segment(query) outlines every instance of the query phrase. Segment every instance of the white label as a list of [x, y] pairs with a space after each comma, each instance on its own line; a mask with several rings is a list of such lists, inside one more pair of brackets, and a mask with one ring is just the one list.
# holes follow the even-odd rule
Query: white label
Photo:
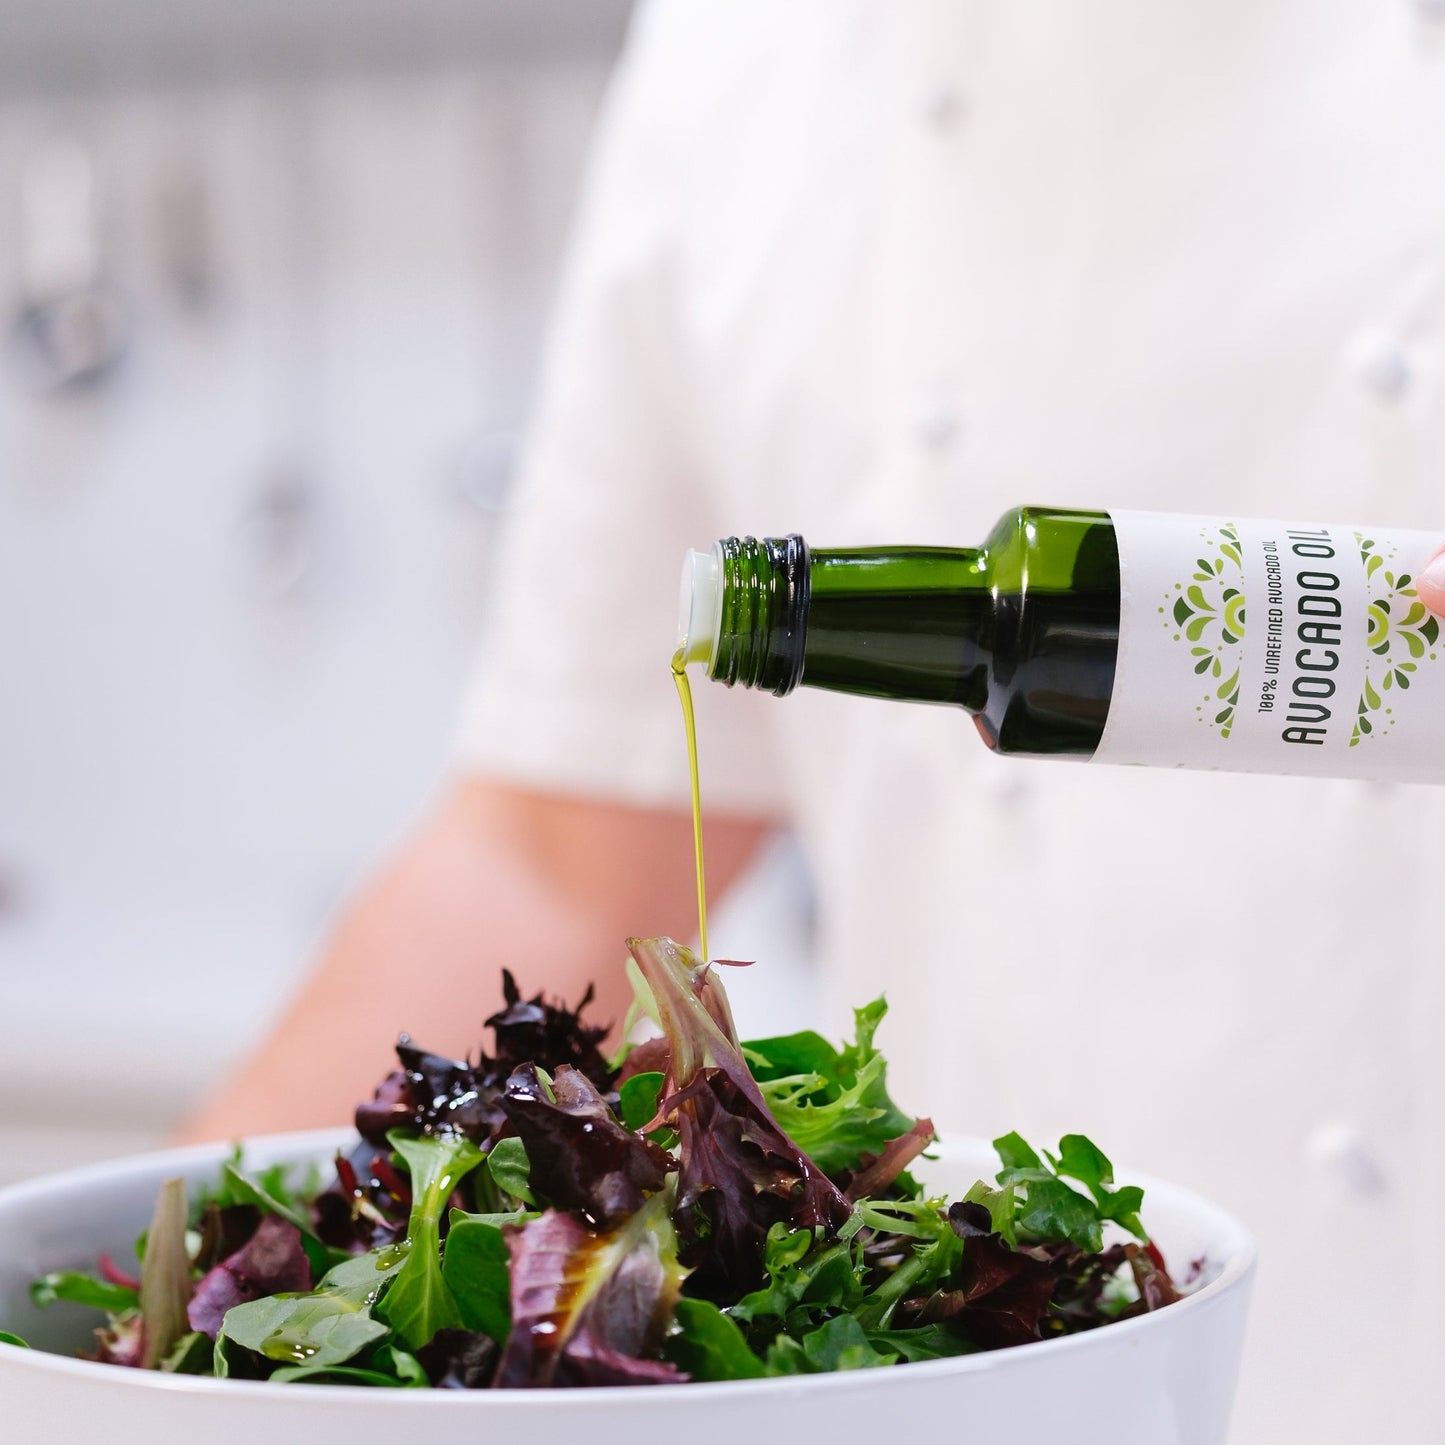
[[1139, 512], [1114, 512], [1122, 578], [1119, 653], [1109, 715], [1095, 760], [1119, 763], [1445, 783], [1445, 643], [1441, 623], [1417, 598], [1413, 579], [1445, 538], [1433, 533]]

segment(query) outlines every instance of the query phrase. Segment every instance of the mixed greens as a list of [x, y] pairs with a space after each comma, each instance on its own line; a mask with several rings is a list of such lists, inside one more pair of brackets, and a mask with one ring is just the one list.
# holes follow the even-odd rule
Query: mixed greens
[[401, 1037], [398, 1068], [356, 1112], [360, 1146], [335, 1160], [334, 1181], [291, 1180], [283, 1168], [248, 1175], [238, 1152], [213, 1188], [188, 1201], [181, 1180], [164, 1184], [132, 1273], [101, 1257], [98, 1274], [52, 1273], [32, 1287], [37, 1304], [63, 1299], [106, 1311], [94, 1358], [121, 1365], [231, 1378], [453, 1388], [615, 1385], [737, 1379], [881, 1366], [997, 1348], [1088, 1329], [1167, 1305], [1180, 1297], [1140, 1222], [1141, 1190], [1114, 1184], [1110, 1160], [1083, 1135], [1065, 1136], [1056, 1153], [1037, 1153], [1015, 1133], [995, 1141], [1003, 1168], [952, 1203], [928, 1195], [907, 1171], [934, 1139], [932, 1122], [904, 1114], [888, 1095], [885, 1060], [872, 1043], [885, 1003], [857, 1010], [855, 1040], [838, 1049], [813, 1032], [741, 1043], [717, 974], [671, 940], [630, 941], [636, 1009], [655, 1023], [657, 1035], [608, 1059], [599, 1049], [606, 1030], [582, 1022], [583, 1009], [522, 995], [506, 973], [504, 1010], [488, 1021], [496, 1051], [469, 1063], [427, 1053]]

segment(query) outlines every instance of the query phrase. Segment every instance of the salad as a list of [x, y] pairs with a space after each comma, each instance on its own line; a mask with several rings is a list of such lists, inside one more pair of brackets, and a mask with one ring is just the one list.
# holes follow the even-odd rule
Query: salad
[[189, 1198], [183, 1180], [166, 1181], [131, 1269], [102, 1256], [96, 1274], [50, 1273], [32, 1286], [36, 1303], [68, 1299], [106, 1312], [92, 1357], [115, 1365], [240, 1379], [442, 1388], [635, 1385], [748, 1378], [887, 1366], [1025, 1344], [1168, 1306], [1180, 1295], [1140, 1221], [1141, 1189], [1115, 1184], [1109, 1159], [1083, 1135], [1066, 1135], [1055, 1152], [1035, 1151], [1015, 1133], [996, 1140], [1001, 1170], [952, 1202], [929, 1195], [908, 1170], [935, 1138], [931, 1121], [905, 1114], [891, 1098], [874, 1036], [886, 1010], [882, 999], [856, 1011], [855, 1039], [837, 1048], [812, 1031], [741, 1043], [717, 973], [670, 939], [630, 940], [635, 1001], [624, 1035], [645, 1015], [657, 1033], [609, 1058], [599, 1048], [607, 1030], [582, 1020], [592, 992], [574, 1010], [540, 995], [527, 999], [504, 973], [506, 1008], [489, 1020], [495, 1051], [472, 1062], [429, 1054], [401, 1036], [398, 1067], [355, 1112], [360, 1144], [334, 1160], [334, 1178], [293, 1179], [282, 1167], [250, 1173], [238, 1150], [214, 1185]]

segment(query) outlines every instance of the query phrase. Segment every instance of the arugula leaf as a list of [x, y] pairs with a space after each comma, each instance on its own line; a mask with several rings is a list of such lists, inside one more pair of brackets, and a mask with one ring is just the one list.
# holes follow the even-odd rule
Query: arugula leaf
[[1027, 1182], [1017, 1214], [1016, 1223], [1021, 1239], [1044, 1241], [1067, 1240], [1089, 1253], [1098, 1253], [1103, 1247], [1101, 1219], [1096, 1205], [1060, 1179], [1046, 1178]]
[[1146, 1242], [1148, 1237], [1137, 1216], [1143, 1197], [1143, 1190], [1134, 1185], [1113, 1189], [1113, 1167], [1107, 1156], [1084, 1135], [1065, 1135], [1060, 1142], [1059, 1158], [1053, 1161], [1056, 1172], [1085, 1184], [1096, 1201], [1101, 1218], [1114, 1221]]
[[57, 1301], [64, 1301], [116, 1313], [139, 1306], [139, 1294], [135, 1289], [101, 1280], [80, 1272], [62, 1271], [46, 1274], [30, 1285], [30, 1298], [37, 1307], [43, 1308]]
[[460, 1181], [483, 1160], [483, 1154], [471, 1140], [461, 1135], [415, 1138], [394, 1130], [387, 1139], [409, 1166], [413, 1196], [407, 1239], [394, 1247], [405, 1258], [388, 1292], [379, 1304], [377, 1314], [394, 1328], [405, 1344], [413, 1350], [425, 1345], [440, 1328], [461, 1328], [462, 1320], [444, 1277], [440, 1257], [440, 1220], [450, 1195]]
[[[1113, 1220], [1145, 1242], [1148, 1240], [1138, 1216], [1144, 1192], [1135, 1185], [1112, 1189], [1113, 1174], [1111, 1161], [1084, 1135], [1066, 1135], [1061, 1141], [1059, 1154], [1041, 1157], [1014, 1132], [993, 1142], [1004, 1167], [997, 1176], [1001, 1185], [1018, 1187], [1016, 1226], [1026, 1243], [1069, 1241], [1086, 1252], [1097, 1253], [1103, 1248], [1103, 1224]], [[1084, 1195], [1063, 1181], [1066, 1176], [1086, 1185], [1090, 1195]]]
[[203, 1215], [212, 1208], [222, 1210], [254, 1205], [256, 1189], [264, 1194], [272, 1207], [272, 1212], [297, 1211], [304, 1213], [307, 1203], [321, 1187], [321, 1172], [315, 1165], [308, 1165], [298, 1180], [292, 1181], [297, 1167], [284, 1163], [276, 1163], [248, 1173], [245, 1167], [243, 1146], [236, 1144], [222, 1166], [215, 1185], [199, 1187], [195, 1195], [196, 1213]]
[[394, 1247], [356, 1256], [333, 1268], [312, 1293], [275, 1295], [238, 1305], [227, 1311], [217, 1338], [216, 1367], [218, 1376], [228, 1373], [224, 1346], [228, 1340], [269, 1360], [295, 1365], [339, 1365], [388, 1334], [388, 1327], [372, 1316], [372, 1310], [385, 1287], [401, 1270], [405, 1256]]
[[509, 1252], [500, 1224], [521, 1222], [520, 1214], [493, 1217], [471, 1216], [453, 1211], [443, 1257], [443, 1279], [450, 1290], [463, 1326], [468, 1330], [483, 1333], [501, 1345], [506, 1343], [511, 1327]]
[[17, 1335], [5, 1330], [0, 1330], [0, 1344], [5, 1344], [15, 1347], [27, 1349], [30, 1348], [26, 1341]]
[[1011, 1182], [1002, 1175], [1024, 1170], [1044, 1172], [1043, 1162], [1038, 1155], [1017, 1132], [1011, 1132], [993, 1141], [993, 1146], [1000, 1158], [1003, 1168], [999, 1183]]

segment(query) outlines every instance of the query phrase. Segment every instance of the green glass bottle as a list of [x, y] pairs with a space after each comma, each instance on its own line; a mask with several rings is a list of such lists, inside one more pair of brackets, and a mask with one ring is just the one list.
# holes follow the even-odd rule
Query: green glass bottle
[[979, 548], [896, 546], [824, 550], [799, 538], [725, 538], [708, 553], [690, 552], [684, 566], [679, 648], [685, 662], [705, 664], [712, 680], [787, 694], [800, 685], [879, 698], [961, 706], [989, 747], [1002, 754], [1086, 758], [1157, 765], [1445, 782], [1445, 674], [1438, 622], [1415, 596], [1412, 578], [1440, 541], [1436, 534], [1164, 514], [1023, 507], [1007, 513]]
[[980, 548], [890, 547], [812, 550], [797, 535], [782, 539], [726, 538], [712, 553], [720, 570], [720, 613], [714, 639], [690, 635], [689, 658], [707, 661], [710, 678], [785, 695], [801, 685], [891, 699], [959, 705], [970, 713], [988, 746], [1007, 753], [1091, 755], [1098, 745], [1110, 704], [1119, 621], [1119, 567], [1113, 529], [1106, 514], [1025, 508], [1007, 515]]

